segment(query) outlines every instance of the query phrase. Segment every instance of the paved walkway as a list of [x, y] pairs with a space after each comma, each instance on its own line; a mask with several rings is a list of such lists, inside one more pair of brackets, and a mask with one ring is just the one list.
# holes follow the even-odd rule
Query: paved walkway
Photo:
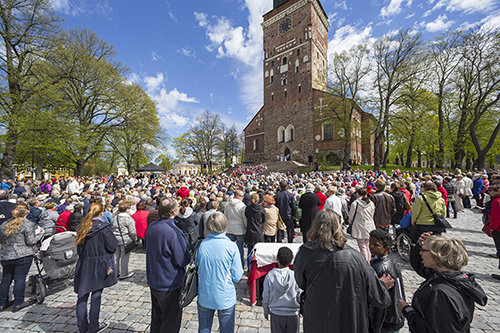
[[[495, 251], [493, 241], [481, 232], [481, 214], [468, 210], [460, 215], [457, 220], [449, 219], [454, 227], [447, 235], [461, 239], [467, 247], [470, 257], [469, 264], [463, 271], [475, 273], [479, 282], [489, 297], [488, 304], [484, 307], [477, 307], [472, 325], [472, 332], [500, 332], [500, 283], [490, 277], [490, 273], [497, 273], [498, 260], [487, 256]], [[113, 287], [104, 290], [100, 319], [110, 324], [103, 332], [149, 332], [151, 302], [149, 290], [146, 284], [145, 269], [145, 254], [142, 249], [131, 254], [130, 269], [136, 273], [130, 281], [120, 282]], [[0, 332], [76, 332], [76, 323], [75, 310], [76, 298], [71, 285], [56, 288], [52, 288], [44, 303], [40, 305], [35, 305], [15, 313], [8, 311], [0, 313]], [[237, 332], [269, 332], [269, 322], [264, 319], [261, 306], [250, 306], [245, 276], [237, 286], [236, 320]], [[408, 264], [401, 263], [406, 294], [409, 299], [423, 280], [411, 268]], [[181, 333], [197, 332], [198, 325], [197, 318], [196, 303], [194, 302], [184, 310]], [[355, 241], [351, 238], [348, 243], [356, 248]], [[217, 320], [213, 320], [215, 332], [218, 326]], [[402, 332], [408, 332], [406, 325]]]

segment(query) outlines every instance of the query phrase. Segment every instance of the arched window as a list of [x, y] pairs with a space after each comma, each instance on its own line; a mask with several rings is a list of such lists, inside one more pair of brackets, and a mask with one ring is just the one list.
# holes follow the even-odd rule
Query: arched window
[[285, 136], [285, 142], [294, 141], [294, 126], [290, 124], [290, 125], [287, 126]]
[[299, 83], [298, 88], [298, 93], [301, 93], [301, 86]]
[[299, 60], [297, 59], [295, 63], [296, 71], [296, 73], [299, 73]]
[[282, 85], [287, 85], [287, 80], [285, 77], [282, 81]]
[[278, 129], [277, 135], [277, 139], [278, 143], [283, 142], [284, 142], [285, 138], [285, 128], [282, 126], [281, 125]]
[[271, 69], [270, 74], [270, 82], [272, 83], [274, 80], [274, 73], [273, 69]]
[[271, 93], [271, 101], [274, 101], [274, 93]]
[[256, 138], [253, 142], [253, 150], [256, 151], [258, 150], [259, 146], [258, 138], [257, 140]]
[[284, 93], [284, 97], [287, 98], [287, 91], [285, 88]]
[[286, 65], [288, 62], [288, 58], [287, 57], [283, 57], [282, 62], [283, 65]]

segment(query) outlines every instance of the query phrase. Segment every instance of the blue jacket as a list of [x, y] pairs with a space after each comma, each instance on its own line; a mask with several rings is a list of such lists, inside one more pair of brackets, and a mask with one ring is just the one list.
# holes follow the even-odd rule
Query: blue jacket
[[283, 190], [278, 192], [274, 197], [275, 201], [276, 201], [275, 205], [279, 210], [280, 216], [284, 219], [289, 219], [295, 216], [296, 210], [296, 203], [295, 196], [287, 190]]
[[476, 195], [478, 195], [480, 194], [484, 183], [483, 179], [479, 178], [478, 178], [473, 181], [473, 186], [472, 193]]
[[222, 310], [232, 307], [236, 302], [236, 292], [234, 284], [241, 279], [243, 272], [239, 251], [235, 243], [231, 241], [226, 235], [222, 233], [216, 234], [210, 233], [208, 238], [202, 241], [196, 257], [196, 264], [198, 267], [199, 280], [198, 293], [198, 301], [201, 306], [211, 309]]
[[149, 225], [145, 236], [146, 248], [146, 264], [147, 282], [150, 287], [159, 291], [170, 291], [178, 289], [182, 286], [185, 273], [185, 266], [190, 262], [189, 246], [185, 237], [181, 230], [176, 226], [174, 219], [161, 219], [153, 222]]

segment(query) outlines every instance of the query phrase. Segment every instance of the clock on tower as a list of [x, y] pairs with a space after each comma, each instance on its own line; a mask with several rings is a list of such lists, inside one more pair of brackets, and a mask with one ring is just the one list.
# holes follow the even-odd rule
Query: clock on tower
[[279, 34], [282, 35], [292, 30], [292, 19], [289, 17], [286, 18], [279, 22]]

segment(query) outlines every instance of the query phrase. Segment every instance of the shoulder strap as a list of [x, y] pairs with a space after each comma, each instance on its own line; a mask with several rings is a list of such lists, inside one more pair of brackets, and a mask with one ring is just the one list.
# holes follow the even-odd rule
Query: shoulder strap
[[115, 216], [117, 217], [117, 225], [120, 235], [122, 239], [123, 244], [125, 245], [124, 237], [123, 237], [120, 226], [119, 219], [119, 215]]
[[329, 262], [334, 252], [336, 252], [335, 248], [334, 250], [331, 251], [323, 263], [320, 269], [317, 274], [316, 274], [314, 278], [309, 285], [310, 286], [306, 289], [312, 288], [311, 287], [316, 281], [322, 272], [323, 272], [327, 262]]
[[434, 214], [434, 213], [432, 209], [426, 199], [424, 194], [421, 194], [422, 197], [427, 207], [430, 211], [433, 216]]
[[351, 225], [353, 221], [354, 222], [357, 212], [359, 204], [359, 203], [355, 201], [354, 203], [356, 203], [355, 213], [354, 214], [352, 220]]

